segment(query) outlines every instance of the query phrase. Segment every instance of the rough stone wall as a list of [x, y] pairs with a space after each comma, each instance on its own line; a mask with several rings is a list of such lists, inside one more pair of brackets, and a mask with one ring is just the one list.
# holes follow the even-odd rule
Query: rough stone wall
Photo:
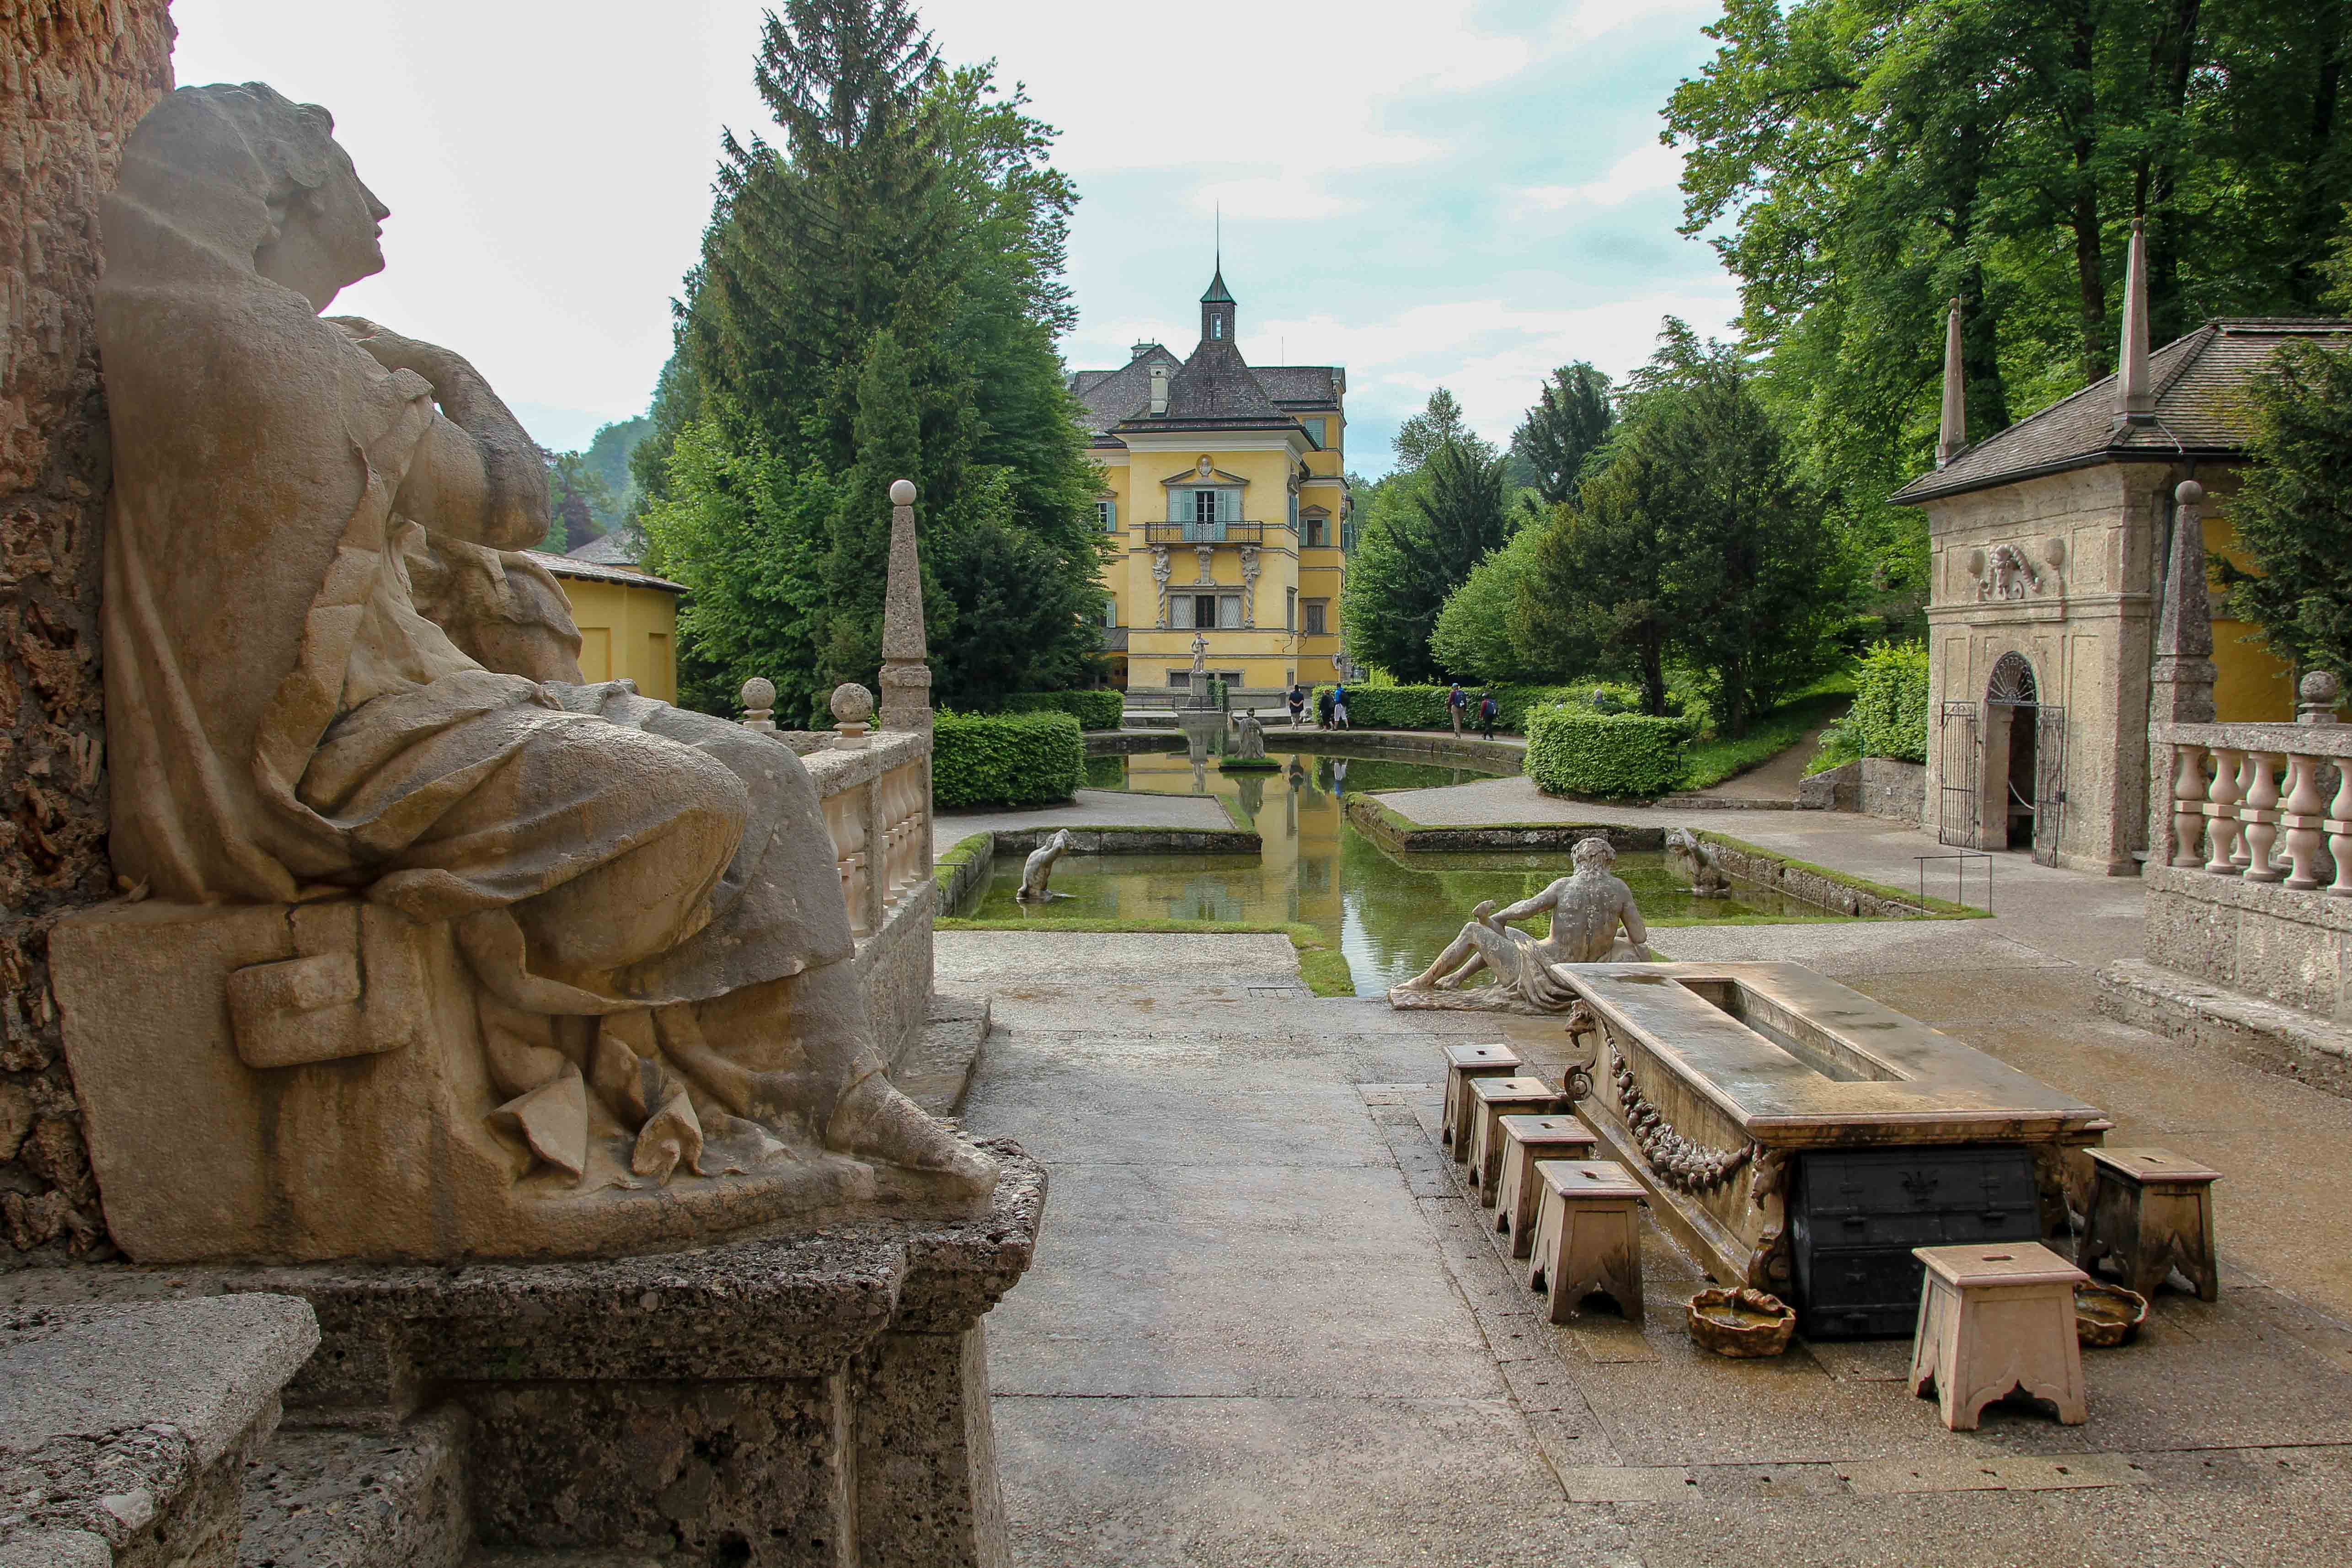
[[105, 1254], [108, 1246], [47, 985], [46, 933], [59, 916], [109, 891], [98, 612], [102, 531], [110, 464], [94, 333], [93, 292], [100, 268], [97, 197], [112, 181], [125, 134], [172, 84], [167, 0], [0, 0], [0, 1267]]

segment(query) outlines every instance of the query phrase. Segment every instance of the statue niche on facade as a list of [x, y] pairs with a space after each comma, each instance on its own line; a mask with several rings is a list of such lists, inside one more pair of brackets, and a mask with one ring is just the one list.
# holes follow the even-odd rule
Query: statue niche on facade
[[[1527, 900], [1500, 909], [1490, 900], [1477, 905], [1459, 935], [1424, 972], [1389, 990], [1391, 1005], [1400, 1009], [1469, 1009], [1545, 1015], [1566, 1012], [1579, 1002], [1573, 989], [1551, 971], [1554, 964], [1646, 961], [1646, 930], [1629, 887], [1612, 871], [1616, 852], [1606, 838], [1593, 836], [1577, 843], [1570, 853], [1575, 870]], [[1549, 913], [1549, 932], [1542, 940], [1507, 922]], [[1465, 984], [1482, 970], [1491, 973], [1491, 982], [1473, 988]]]
[[[293, 923], [347, 908], [365, 951], [352, 986], [378, 984], [373, 931], [446, 929], [470, 984], [480, 1060], [447, 1068], [448, 1083], [479, 1085], [480, 1103], [450, 1114], [473, 1176], [445, 1182], [471, 1247], [598, 1246], [595, 1218], [507, 1224], [526, 1204], [478, 1190], [503, 1146], [514, 1189], [562, 1199], [702, 1175], [766, 1180], [776, 1206], [722, 1197], [701, 1212], [740, 1224], [805, 1205], [810, 1183], [845, 1197], [914, 1194], [972, 1201], [992, 1189], [993, 1163], [888, 1084], [860, 985], [831, 841], [809, 773], [790, 748], [736, 725], [641, 697], [630, 682], [585, 682], [563, 593], [527, 554], [548, 524], [541, 452], [478, 373], [456, 353], [359, 319], [322, 315], [341, 289], [382, 269], [382, 205], [358, 177], [324, 110], [252, 84], [179, 89], [134, 132], [103, 217], [108, 263], [97, 307], [117, 474], [105, 555], [104, 644], [115, 868], [152, 906], [283, 906]], [[321, 1006], [352, 962], [331, 952], [303, 973], [231, 973], [227, 989], [241, 1031]], [[312, 1151], [321, 1166], [379, 1155], [378, 1151]], [[334, 1237], [307, 1234], [289, 1250], [331, 1248]]]

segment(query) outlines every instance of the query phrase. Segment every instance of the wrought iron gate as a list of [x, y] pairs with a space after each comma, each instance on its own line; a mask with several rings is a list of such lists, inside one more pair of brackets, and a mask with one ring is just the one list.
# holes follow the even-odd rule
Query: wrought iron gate
[[2063, 707], [2039, 704], [2034, 709], [2035, 734], [2035, 789], [2032, 858], [2038, 864], [2055, 866], [2065, 797], [2064, 784], [2065, 722]]
[[1972, 702], [1945, 702], [1939, 719], [1941, 776], [1937, 832], [1939, 843], [1949, 846], [1975, 847], [1982, 775], [1979, 705]]

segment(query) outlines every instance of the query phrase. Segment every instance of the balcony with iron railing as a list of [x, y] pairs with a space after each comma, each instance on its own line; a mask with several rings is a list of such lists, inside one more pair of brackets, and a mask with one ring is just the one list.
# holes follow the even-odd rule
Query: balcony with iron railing
[[1146, 543], [1152, 546], [1199, 545], [1262, 545], [1268, 542], [1268, 534], [1280, 535], [1289, 525], [1252, 521], [1150, 521], [1145, 524]]

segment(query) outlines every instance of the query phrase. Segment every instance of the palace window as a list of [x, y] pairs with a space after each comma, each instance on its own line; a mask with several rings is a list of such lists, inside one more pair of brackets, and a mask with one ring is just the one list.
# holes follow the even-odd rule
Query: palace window
[[1241, 597], [1237, 595], [1224, 595], [1218, 597], [1218, 615], [1217, 625], [1222, 629], [1239, 629], [1242, 624]]
[[1103, 500], [1097, 502], [1098, 524], [1105, 532], [1114, 532], [1118, 530], [1117, 512], [1117, 503], [1115, 500]]
[[1103, 626], [1115, 628], [1118, 626], [1118, 603], [1116, 596], [1106, 595], [1103, 603]]
[[1310, 636], [1328, 635], [1328, 601], [1325, 599], [1309, 599], [1303, 602], [1304, 622], [1304, 633]]
[[1310, 435], [1318, 447], [1328, 447], [1328, 423], [1324, 418], [1318, 416], [1304, 416], [1297, 421]]
[[1286, 595], [1285, 629], [1296, 629], [1297, 626], [1298, 594], [1297, 588], [1286, 588]]
[[1300, 520], [1303, 544], [1307, 547], [1322, 547], [1328, 544], [1328, 520], [1327, 515], [1317, 513], [1307, 513]]

